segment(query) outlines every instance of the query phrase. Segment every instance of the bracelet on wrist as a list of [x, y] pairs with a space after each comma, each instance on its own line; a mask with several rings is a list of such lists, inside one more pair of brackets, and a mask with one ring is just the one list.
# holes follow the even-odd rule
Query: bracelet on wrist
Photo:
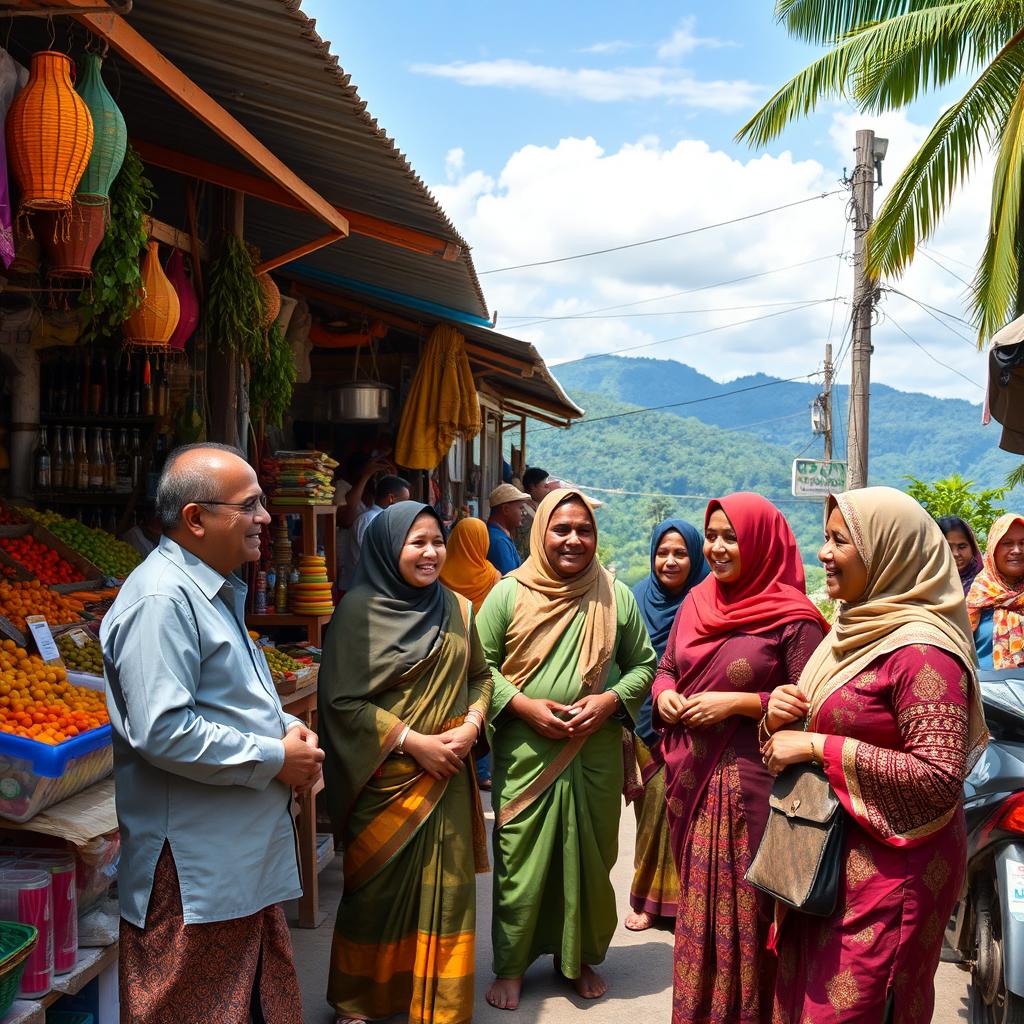
[[406, 726], [401, 733], [395, 749], [397, 754], [405, 754], [404, 745], [411, 730], [411, 726]]
[[759, 748], [764, 746], [768, 741], [772, 735], [767, 726], [767, 711], [758, 723], [757, 734]]

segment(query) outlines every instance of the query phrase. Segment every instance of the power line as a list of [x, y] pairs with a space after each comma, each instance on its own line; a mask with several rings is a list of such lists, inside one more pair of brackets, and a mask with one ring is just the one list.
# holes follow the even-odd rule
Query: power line
[[948, 370], [956, 374], [969, 383], [983, 391], [985, 390], [984, 386], [962, 373], [962, 372], [939, 359], [914, 338], [888, 313], [886, 318], [909, 340], [934, 362]]
[[574, 364], [596, 358], [628, 352], [705, 335], [712, 333], [769, 319], [797, 311], [804, 310], [823, 303], [834, 301], [831, 299], [824, 299], [810, 301], [798, 306], [722, 325], [711, 327], [681, 335], [655, 341], [617, 349], [593, 353], [579, 358], [550, 364], [554, 366]]
[[795, 201], [734, 218], [662, 236], [593, 251], [528, 263], [497, 268], [479, 272], [479, 276], [561, 263], [625, 250], [669, 240], [685, 237], [710, 230], [739, 223], [835, 195], [844, 190], [839, 189], [814, 195]]
[[914, 302], [920, 306], [954, 320], [972, 328], [975, 326], [970, 320], [921, 300], [890, 286], [888, 290], [900, 295]]
[[971, 270], [976, 270], [975, 266], [964, 261], [960, 260], [934, 248], [934, 247], [921, 244], [917, 247], [922, 250], [927, 250], [942, 258]]
[[921, 308], [924, 312], [959, 339], [965, 342], [973, 351], [978, 352], [976, 344], [956, 330], [952, 326], [942, 319], [925, 304], [898, 290], [889, 288], [889, 291], [911, 301]]
[[[570, 314], [548, 317], [546, 321], [601, 320], [626, 318], [655, 317], [723, 312], [776, 307], [806, 302], [825, 302], [834, 300], [827, 297], [819, 299], [796, 299], [728, 306], [677, 310], [605, 314]], [[515, 325], [513, 329], [518, 330], [527, 325]]]
[[[618, 309], [624, 309], [708, 290], [714, 289], [765, 277], [847, 255], [845, 252], [832, 253], [765, 271], [665, 294], [651, 298], [586, 310], [576, 315], [583, 316]], [[514, 325], [516, 330], [548, 322], [556, 318], [551, 316], [537, 314], [530, 320], [525, 314], [509, 318], [514, 319], [529, 319], [529, 322]]]
[[[574, 430], [584, 425], [674, 408], [699, 404], [770, 387], [793, 382], [808, 380], [820, 375], [821, 370], [808, 374], [785, 379], [778, 379], [705, 397], [651, 407], [643, 407], [630, 409], [620, 413], [590, 418], [585, 417], [573, 425]], [[555, 429], [563, 429], [558, 427], [537, 427], [532, 433]]]
[[931, 255], [927, 250], [920, 249], [921, 253], [934, 264], [970, 289], [971, 284]]
[[[585, 493], [592, 491], [613, 496], [646, 497], [660, 497], [691, 501], [711, 501], [719, 498], [723, 495], [707, 495], [679, 494], [664, 492], [654, 492], [636, 491], [617, 488], [610, 488], [573, 482], [573, 487]], [[776, 504], [807, 504], [807, 499], [779, 497], [769, 497], [768, 500]]]

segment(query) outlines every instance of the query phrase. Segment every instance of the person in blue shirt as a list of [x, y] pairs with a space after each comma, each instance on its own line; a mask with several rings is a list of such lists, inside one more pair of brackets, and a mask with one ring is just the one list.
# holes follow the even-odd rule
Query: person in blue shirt
[[203, 1020], [218, 1024], [291, 1024], [303, 1017], [287, 922], [279, 903], [301, 895], [291, 808], [293, 791], [309, 790], [319, 778], [324, 755], [312, 730], [283, 711], [266, 660], [247, 634], [244, 616], [246, 585], [236, 570], [260, 557], [262, 529], [271, 521], [256, 473], [234, 447], [205, 443], [179, 448], [169, 456], [157, 487], [156, 508], [164, 531], [157, 547], [129, 577], [102, 623], [101, 636], [113, 746], [116, 807], [122, 842], [118, 882], [121, 914], [119, 977], [122, 1020], [138, 1021]]
[[521, 560], [514, 538], [522, 523], [526, 505], [531, 497], [509, 483], [503, 483], [494, 489], [489, 496], [490, 516], [487, 523], [490, 542], [487, 558], [503, 576], [520, 566]]

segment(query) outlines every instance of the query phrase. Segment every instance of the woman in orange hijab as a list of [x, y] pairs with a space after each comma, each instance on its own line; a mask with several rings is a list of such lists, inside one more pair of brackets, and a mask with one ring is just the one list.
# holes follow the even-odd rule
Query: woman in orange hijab
[[445, 586], [469, 600], [475, 611], [479, 611], [487, 595], [500, 578], [500, 573], [487, 559], [489, 537], [486, 524], [481, 519], [467, 518], [458, 521], [453, 528], [447, 541], [447, 556], [439, 578]]

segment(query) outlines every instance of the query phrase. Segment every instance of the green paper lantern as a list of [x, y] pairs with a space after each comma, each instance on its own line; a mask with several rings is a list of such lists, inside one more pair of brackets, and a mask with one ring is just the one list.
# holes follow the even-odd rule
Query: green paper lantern
[[76, 194], [79, 202], [86, 205], [99, 205], [109, 201], [109, 190], [123, 163], [127, 144], [127, 131], [124, 118], [102, 79], [102, 60], [97, 54], [88, 53], [83, 58], [77, 86], [77, 91], [91, 113], [94, 126], [94, 140], [92, 153]]

